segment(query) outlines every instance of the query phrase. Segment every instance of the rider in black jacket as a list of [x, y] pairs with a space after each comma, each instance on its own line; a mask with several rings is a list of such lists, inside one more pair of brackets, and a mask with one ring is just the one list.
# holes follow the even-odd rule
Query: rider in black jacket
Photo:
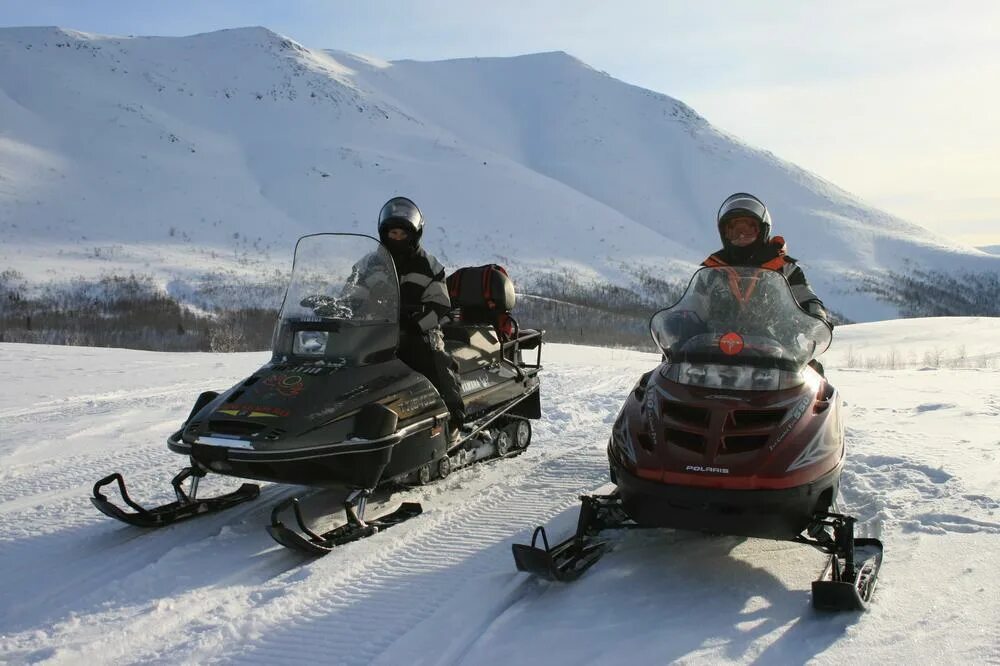
[[465, 410], [459, 382], [450, 355], [445, 351], [443, 335], [440, 327], [442, 319], [451, 311], [451, 302], [445, 280], [445, 271], [442, 265], [420, 245], [425, 220], [414, 202], [404, 197], [396, 197], [387, 201], [380, 211], [378, 225], [379, 237], [392, 256], [399, 279], [401, 310], [400, 318], [401, 330], [399, 357], [412, 368], [428, 377], [442, 397], [450, 412], [453, 430], [465, 420]]

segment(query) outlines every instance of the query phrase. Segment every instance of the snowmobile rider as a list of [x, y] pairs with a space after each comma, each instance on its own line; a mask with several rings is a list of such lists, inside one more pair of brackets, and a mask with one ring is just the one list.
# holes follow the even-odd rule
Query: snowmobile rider
[[394, 197], [384, 204], [379, 214], [378, 226], [379, 238], [393, 258], [399, 279], [401, 336], [398, 357], [413, 369], [427, 377], [439, 392], [451, 415], [450, 429], [453, 433], [462, 423], [466, 416], [459, 382], [454, 370], [454, 362], [445, 349], [440, 323], [452, 308], [443, 266], [420, 245], [424, 224], [424, 218], [415, 203], [406, 197]]
[[785, 242], [782, 236], [771, 236], [771, 217], [764, 203], [756, 197], [747, 193], [736, 193], [724, 200], [717, 214], [717, 224], [723, 247], [703, 261], [701, 265], [708, 267], [741, 266], [753, 266], [776, 271], [782, 273], [790, 285], [793, 295], [803, 309], [829, 323], [829, 316], [822, 302], [809, 285], [803, 272], [795, 260], [787, 255]]

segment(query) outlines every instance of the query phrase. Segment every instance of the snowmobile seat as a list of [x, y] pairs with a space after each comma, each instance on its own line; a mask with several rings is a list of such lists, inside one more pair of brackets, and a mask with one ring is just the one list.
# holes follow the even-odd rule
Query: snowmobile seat
[[514, 337], [516, 324], [509, 315], [515, 304], [514, 285], [503, 268], [495, 263], [482, 266], [459, 268], [446, 279], [452, 306], [457, 311], [452, 315], [455, 321], [468, 324], [492, 324], [500, 340], [504, 342]]
[[444, 337], [446, 341], [453, 341], [468, 345], [481, 336], [495, 344], [499, 344], [497, 337], [492, 325], [480, 323], [453, 322], [448, 323], [443, 323], [441, 328]]
[[464, 374], [496, 362], [501, 351], [501, 345], [491, 325], [485, 324], [450, 324], [442, 327], [446, 350], [457, 363], [460, 374]]
[[[489, 353], [494, 356], [493, 360], [505, 359], [518, 366], [523, 365], [520, 352], [526, 349], [540, 349], [543, 332], [532, 330], [520, 330], [517, 322], [511, 314], [516, 301], [513, 283], [504, 268], [495, 264], [488, 264], [483, 266], [459, 268], [446, 279], [453, 308], [453, 323], [443, 328], [446, 340], [462, 340], [482, 351], [486, 350], [481, 341], [477, 344], [472, 343], [474, 336], [480, 334], [493, 341]], [[463, 362], [455, 356], [461, 366]], [[537, 361], [534, 367], [541, 367]]]

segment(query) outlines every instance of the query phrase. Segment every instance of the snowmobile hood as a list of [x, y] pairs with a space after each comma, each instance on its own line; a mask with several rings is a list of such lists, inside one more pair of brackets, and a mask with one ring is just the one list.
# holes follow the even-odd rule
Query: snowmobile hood
[[841, 465], [844, 451], [839, 394], [830, 383], [809, 368], [800, 385], [773, 391], [738, 391], [681, 384], [671, 380], [669, 363], [644, 377], [629, 396], [613, 429], [610, 447], [624, 466], [639, 478], [669, 484], [736, 489], [777, 489], [801, 486]]
[[436, 392], [427, 380], [397, 359], [382, 363], [352, 367], [269, 364], [206, 405], [188, 421], [182, 432], [183, 441], [191, 444], [208, 437], [230, 438], [234, 447], [252, 448], [257, 451], [276, 451], [329, 446], [385, 434], [368, 432], [358, 422], [358, 416], [366, 405], [380, 404], [394, 414], [400, 428], [415, 420], [444, 410]]

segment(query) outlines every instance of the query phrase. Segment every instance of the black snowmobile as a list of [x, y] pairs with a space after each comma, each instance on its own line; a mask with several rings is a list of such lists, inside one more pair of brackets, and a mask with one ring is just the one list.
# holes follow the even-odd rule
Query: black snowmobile
[[[240, 478], [343, 489], [347, 524], [321, 534], [313, 532], [304, 521], [297, 497], [275, 506], [268, 532], [283, 545], [321, 555], [337, 545], [363, 538], [421, 513], [420, 504], [407, 502], [391, 513], [369, 520], [364, 517], [366, 502], [374, 489], [392, 484], [422, 484], [448, 475], [452, 470], [478, 461], [520, 453], [531, 441], [530, 419], [540, 418], [539, 378], [542, 332], [518, 329], [509, 312], [514, 303], [514, 288], [507, 275], [491, 266], [461, 269], [451, 280], [454, 322], [444, 326], [445, 345], [458, 366], [467, 418], [455, 436], [448, 437], [449, 412], [431, 382], [397, 358], [400, 308], [398, 278], [389, 252], [374, 238], [352, 234], [318, 234], [302, 237], [296, 245], [292, 275], [275, 329], [270, 362], [224, 393], [207, 392], [200, 395], [183, 426], [167, 439], [169, 450], [189, 457], [191, 463], [171, 480], [177, 501], [147, 510], [132, 500], [119, 473], [96, 482], [91, 501], [107, 515], [133, 525], [153, 528], [220, 510], [257, 497], [260, 487], [248, 482], [232, 493], [203, 499], [197, 495], [199, 480], [209, 472]], [[110, 501], [101, 490], [115, 482], [129, 511]], [[534, 351], [532, 364], [521, 358], [524, 351]], [[294, 526], [285, 525], [281, 516], [294, 515]]]
[[584, 497], [575, 535], [551, 548], [543, 527], [536, 528], [530, 545], [513, 545], [516, 568], [556, 580], [573, 580], [599, 559], [611, 544], [597, 534], [608, 529], [662, 527], [800, 542], [830, 554], [827, 567], [813, 586], [813, 605], [823, 610], [863, 609], [871, 597], [882, 560], [882, 543], [876, 539], [854, 538], [855, 518], [833, 512], [846, 455], [839, 393], [812, 361], [831, 344], [832, 327], [800, 308], [781, 273], [753, 268], [700, 268], [677, 304], [656, 313], [650, 321], [651, 336], [663, 355], [662, 365], [642, 376], [627, 398], [615, 422], [607, 449], [613, 493]]

